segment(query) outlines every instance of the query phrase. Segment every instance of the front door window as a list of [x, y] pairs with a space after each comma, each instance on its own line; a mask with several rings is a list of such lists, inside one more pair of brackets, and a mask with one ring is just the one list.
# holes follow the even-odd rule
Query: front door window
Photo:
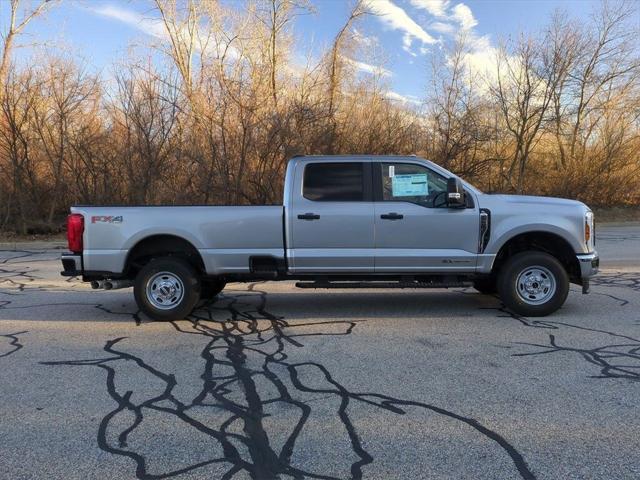
[[445, 202], [447, 187], [446, 178], [421, 165], [402, 163], [381, 163], [382, 201], [397, 201], [414, 203], [429, 208], [440, 206]]

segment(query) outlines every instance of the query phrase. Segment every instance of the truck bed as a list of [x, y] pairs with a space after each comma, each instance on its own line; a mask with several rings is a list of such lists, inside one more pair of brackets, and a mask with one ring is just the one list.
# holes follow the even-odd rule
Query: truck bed
[[82, 214], [87, 224], [83, 235], [84, 251], [83, 255], [84, 271], [95, 271], [122, 272], [128, 252], [140, 241], [155, 235], [174, 235], [187, 240], [200, 252], [208, 274], [249, 273], [249, 257], [254, 256], [271, 256], [277, 259], [284, 259], [283, 219], [283, 205], [269, 206], [141, 206], [127, 207], [73, 206], [71, 212]]

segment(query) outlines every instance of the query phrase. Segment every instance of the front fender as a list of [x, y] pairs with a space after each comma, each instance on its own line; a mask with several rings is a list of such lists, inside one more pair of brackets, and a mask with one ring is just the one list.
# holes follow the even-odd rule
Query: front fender
[[574, 221], [567, 219], [554, 219], [554, 223], [545, 222], [541, 219], [534, 222], [522, 223], [522, 219], [515, 217], [497, 223], [493, 222], [490, 240], [485, 250], [484, 254], [497, 254], [502, 247], [510, 240], [519, 235], [527, 233], [542, 232], [556, 235], [564, 239], [572, 248], [577, 253], [588, 253], [585, 245], [583, 241], [583, 231], [576, 226]]

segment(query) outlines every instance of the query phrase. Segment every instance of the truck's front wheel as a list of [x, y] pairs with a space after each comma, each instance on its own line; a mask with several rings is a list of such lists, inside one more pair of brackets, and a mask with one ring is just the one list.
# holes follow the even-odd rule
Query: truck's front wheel
[[480, 293], [489, 295], [497, 293], [497, 289], [496, 278], [493, 276], [487, 276], [485, 277], [477, 278], [473, 283], [473, 287]]
[[546, 253], [537, 251], [527, 251], [515, 255], [507, 260], [501, 270], [498, 280], [498, 290], [502, 301], [511, 311], [524, 316], [545, 316], [554, 312], [563, 305], [567, 297], [569, 289], [569, 277], [561, 263], [554, 257]]
[[135, 299], [141, 311], [154, 320], [169, 321], [183, 319], [191, 313], [200, 299], [200, 280], [193, 267], [184, 260], [168, 257], [154, 259], [145, 265], [136, 276], [134, 287], [134, 293]]

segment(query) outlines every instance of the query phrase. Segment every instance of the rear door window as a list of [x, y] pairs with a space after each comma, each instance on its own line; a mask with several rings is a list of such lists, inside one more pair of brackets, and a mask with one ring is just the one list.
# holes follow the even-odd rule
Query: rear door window
[[323, 163], [311, 163], [306, 166], [304, 171], [303, 190], [303, 194], [304, 198], [314, 201], [332, 201], [337, 202], [364, 201], [365, 190], [364, 185], [365, 178], [363, 164], [362, 162], [351, 162], [329, 163], [321, 162]]

